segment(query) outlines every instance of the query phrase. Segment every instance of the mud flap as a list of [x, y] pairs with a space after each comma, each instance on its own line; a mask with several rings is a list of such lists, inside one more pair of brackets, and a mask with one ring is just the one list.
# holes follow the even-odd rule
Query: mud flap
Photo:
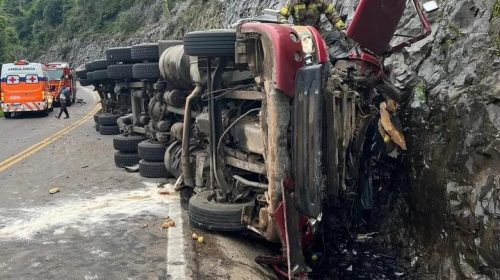
[[296, 80], [296, 91], [293, 108], [293, 139], [292, 143], [293, 153], [292, 164], [295, 187], [295, 205], [300, 214], [313, 218], [317, 218], [321, 212], [321, 206], [324, 195], [323, 193], [325, 188], [322, 172], [322, 163], [323, 115], [323, 83], [325, 75], [325, 65], [313, 65], [301, 68], [297, 71]]

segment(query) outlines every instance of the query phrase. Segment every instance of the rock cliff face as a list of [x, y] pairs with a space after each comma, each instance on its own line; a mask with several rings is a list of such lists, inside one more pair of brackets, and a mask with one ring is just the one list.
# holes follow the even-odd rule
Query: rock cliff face
[[[409, 48], [407, 53], [395, 56], [387, 63], [394, 68], [394, 81], [407, 90], [406, 124], [410, 150], [408, 157], [408, 170], [410, 186], [407, 196], [411, 219], [407, 225], [414, 235], [431, 253], [428, 265], [429, 272], [440, 279], [457, 278], [478, 279], [482, 277], [500, 279], [500, 83], [499, 34], [500, 30], [499, 1], [464, 1], [440, 1], [440, 10], [430, 16], [433, 32], [429, 38]], [[413, 23], [407, 18], [403, 24], [408, 31]]]
[[[389, 241], [401, 244], [409, 244], [414, 256], [421, 256], [418, 261], [427, 278], [442, 279], [500, 279], [500, 57], [500, 2], [496, 0], [439, 0], [440, 9], [430, 16], [433, 33], [429, 38], [386, 60], [386, 65], [393, 67], [393, 81], [406, 92], [402, 112], [409, 149], [404, 172], [407, 176], [401, 189], [404, 198], [397, 204], [400, 211], [388, 211], [388, 213], [402, 213], [388, 220], [403, 220], [403, 228], [389, 234]], [[104, 50], [109, 47], [170, 38], [181, 39], [184, 33], [192, 30], [225, 27], [242, 17], [256, 14], [264, 8], [277, 8], [285, 1], [261, 0], [244, 1], [232, 0], [180, 1], [166, 13], [158, 13], [165, 1], [158, 0], [155, 5], [147, 7], [136, 6], [145, 17], [138, 32], [130, 36], [115, 34], [104, 37], [79, 38], [68, 41], [62, 40], [51, 48], [41, 60], [69, 60], [76, 65], [85, 61], [103, 56]], [[407, 15], [401, 25], [404, 31], [415, 31], [416, 19]]]
[[[39, 61], [51, 61], [62, 60], [69, 61], [76, 66], [86, 61], [99, 58], [104, 56], [104, 50], [110, 47], [127, 46], [143, 42], [153, 42], [163, 39], [182, 39], [185, 32], [214, 28], [227, 28], [238, 19], [257, 14], [264, 8], [278, 8], [284, 1], [263, 0], [255, 1], [243, 1], [201, 0], [175, 1], [157, 0], [155, 4], [148, 6], [138, 4], [130, 9], [136, 11], [142, 15], [142, 20], [136, 23], [141, 26], [137, 32], [128, 35], [118, 34], [97, 35], [90, 37], [76, 37], [68, 41], [63, 37], [42, 56], [35, 59]], [[166, 2], [176, 2], [171, 8], [165, 8]]]

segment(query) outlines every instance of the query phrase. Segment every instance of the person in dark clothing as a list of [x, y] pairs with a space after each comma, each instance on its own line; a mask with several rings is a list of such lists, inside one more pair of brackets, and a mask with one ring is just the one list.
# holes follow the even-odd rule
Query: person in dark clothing
[[64, 119], [68, 119], [69, 118], [69, 114], [67, 108], [67, 100], [69, 97], [70, 89], [67, 87], [62, 87], [59, 93], [59, 100], [61, 105], [59, 115], [55, 117], [59, 119], [64, 111], [65, 115]]

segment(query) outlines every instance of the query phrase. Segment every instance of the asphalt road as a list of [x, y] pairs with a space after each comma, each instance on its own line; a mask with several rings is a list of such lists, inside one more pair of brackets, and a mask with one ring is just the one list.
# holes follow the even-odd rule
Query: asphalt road
[[[115, 167], [113, 160], [112, 136], [102, 136], [95, 132], [92, 111], [96, 108], [97, 100], [89, 89], [79, 88], [79, 98], [83, 98], [86, 104], [76, 104], [69, 108], [71, 118], [67, 120], [53, 118], [58, 108], [48, 118], [29, 114], [7, 120], [0, 118], [0, 279], [239, 279], [271, 279], [269, 271], [255, 264], [253, 260], [257, 255], [269, 253], [267, 243], [241, 235], [222, 235], [203, 232], [189, 227], [185, 205], [181, 205], [179, 194], [161, 195], [158, 186], [165, 186], [167, 179], [146, 179]], [[161, 224], [170, 216], [176, 223], [175, 227], [161, 230]], [[199, 244], [190, 239], [193, 232], [205, 236], [205, 243]], [[60, 189], [59, 193], [51, 195], [48, 190], [56, 187]]]
[[7, 158], [16, 154], [45, 138], [66, 127], [69, 123], [73, 123], [94, 108], [97, 102], [97, 97], [83, 89], [78, 92], [78, 98], [83, 99], [83, 103], [72, 104], [68, 109], [70, 113], [70, 119], [63, 119], [59, 120], [54, 118], [59, 112], [59, 108], [54, 108], [54, 111], [49, 113], [48, 118], [39, 113], [24, 113], [13, 116], [11, 119], [0, 119], [0, 132], [2, 136], [0, 140], [0, 162]]

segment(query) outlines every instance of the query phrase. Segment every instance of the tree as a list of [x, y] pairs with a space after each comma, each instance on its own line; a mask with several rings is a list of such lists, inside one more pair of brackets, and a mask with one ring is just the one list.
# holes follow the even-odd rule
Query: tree
[[12, 27], [4, 16], [0, 16], [0, 62], [9, 62], [14, 60], [14, 51], [16, 48], [17, 39], [17, 35], [13, 27]]

